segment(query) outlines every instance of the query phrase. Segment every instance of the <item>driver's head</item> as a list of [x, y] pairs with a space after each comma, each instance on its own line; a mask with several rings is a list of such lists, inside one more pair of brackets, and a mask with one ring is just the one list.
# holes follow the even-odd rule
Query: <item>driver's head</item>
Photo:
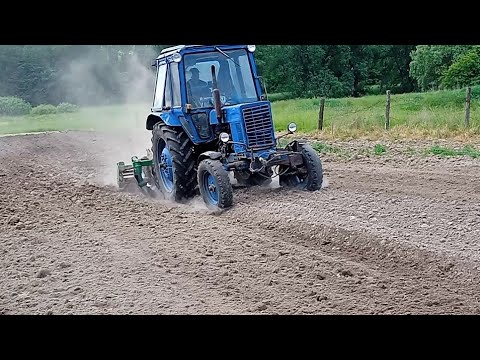
[[197, 80], [199, 79], [199, 70], [196, 68], [192, 68], [191, 70], [190, 68], [191, 77], [192, 79]]

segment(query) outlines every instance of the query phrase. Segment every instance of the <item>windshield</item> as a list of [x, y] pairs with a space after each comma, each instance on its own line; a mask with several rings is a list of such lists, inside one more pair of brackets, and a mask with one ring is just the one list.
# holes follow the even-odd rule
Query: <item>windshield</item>
[[222, 52], [216, 51], [211, 52], [185, 55], [185, 67], [187, 84], [187, 101], [192, 104], [192, 108], [207, 107], [213, 107], [211, 66], [215, 66], [217, 85], [220, 91], [222, 105], [231, 105], [258, 101], [258, 96], [256, 91], [248, 57], [246, 50], [240, 49], [241, 50], [226, 51]]

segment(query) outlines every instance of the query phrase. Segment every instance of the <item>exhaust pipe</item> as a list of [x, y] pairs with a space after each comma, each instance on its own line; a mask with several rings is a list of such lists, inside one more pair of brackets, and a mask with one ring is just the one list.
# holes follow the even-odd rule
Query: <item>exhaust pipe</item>
[[213, 65], [211, 66], [212, 76], [212, 83], [213, 89], [212, 91], [214, 106], [217, 118], [220, 121], [222, 118], [221, 102], [220, 97], [220, 92], [218, 88], [216, 75], [215, 70], [215, 66]]

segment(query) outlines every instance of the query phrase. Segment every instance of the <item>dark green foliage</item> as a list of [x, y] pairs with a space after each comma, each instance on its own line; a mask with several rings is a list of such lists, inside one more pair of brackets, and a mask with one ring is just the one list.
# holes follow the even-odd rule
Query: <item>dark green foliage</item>
[[417, 83], [420, 89], [424, 91], [440, 89], [443, 74], [447, 71], [449, 67], [471, 49], [473, 45], [419, 45], [411, 54], [412, 60], [410, 64], [410, 75]]
[[442, 85], [447, 88], [457, 88], [480, 83], [480, 46], [475, 46], [457, 59], [444, 73], [442, 79]]
[[369, 46], [371, 54], [365, 61], [368, 61], [369, 71], [367, 76], [369, 84], [376, 84], [380, 86], [379, 93], [385, 93], [386, 90], [391, 90], [391, 93], [401, 93], [412, 92], [418, 90], [417, 84], [410, 76], [410, 67], [411, 59], [410, 54], [415, 49], [415, 45], [383, 45], [373, 46]]
[[31, 105], [27, 102], [22, 99], [15, 97], [0, 97], [0, 115], [11, 116], [16, 116], [28, 114], [31, 110]]
[[[365, 95], [384, 94], [387, 89], [394, 94], [445, 88], [453, 88], [476, 84], [480, 81], [480, 52], [477, 45], [258, 45], [256, 55], [257, 66], [272, 101], [294, 98], [320, 98], [359, 97]], [[0, 45], [0, 97], [18, 97], [33, 105], [69, 103], [84, 105], [110, 104], [151, 100], [154, 83], [154, 67], [150, 66], [162, 49], [172, 45]], [[74, 111], [72, 107], [62, 106], [59, 111]]]
[[295, 97], [338, 97], [351, 96], [356, 97], [371, 93], [373, 88], [379, 93], [389, 89], [394, 93], [408, 92], [416, 89], [416, 82], [409, 77], [410, 53], [416, 46], [410, 45], [263, 45], [258, 47], [257, 56], [257, 61], [259, 72], [266, 79], [268, 91], [276, 93], [289, 92]]

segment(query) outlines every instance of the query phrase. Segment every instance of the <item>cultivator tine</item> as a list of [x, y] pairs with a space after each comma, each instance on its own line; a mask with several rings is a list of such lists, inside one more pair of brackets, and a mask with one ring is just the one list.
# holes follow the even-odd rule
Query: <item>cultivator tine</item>
[[117, 164], [118, 170], [117, 183], [120, 190], [126, 190], [129, 184], [133, 183], [131, 182], [136, 182], [135, 176], [134, 169], [133, 165], [127, 165], [126, 166], [124, 162], [120, 162]]
[[147, 158], [151, 160], [152, 158], [153, 160], [153, 154], [151, 149], [147, 148], [146, 150], [147, 156]]

